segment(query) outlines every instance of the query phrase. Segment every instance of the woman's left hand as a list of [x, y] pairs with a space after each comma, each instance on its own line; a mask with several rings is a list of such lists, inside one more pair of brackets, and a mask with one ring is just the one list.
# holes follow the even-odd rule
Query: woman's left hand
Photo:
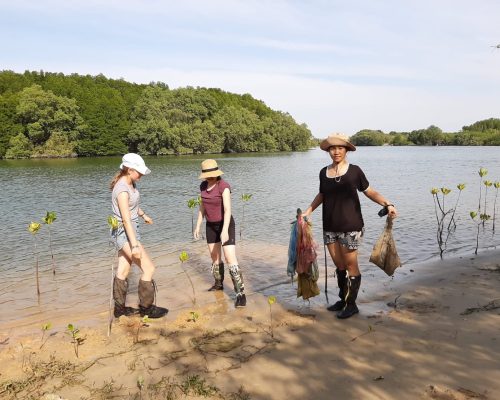
[[388, 212], [388, 216], [392, 218], [396, 218], [398, 215], [397, 210], [393, 205], [389, 205], [387, 208]]
[[153, 224], [153, 219], [147, 215], [145, 214], [144, 213], [143, 219], [146, 224]]
[[224, 230], [221, 233], [221, 242], [222, 244], [226, 243], [229, 239], [229, 236], [228, 231]]

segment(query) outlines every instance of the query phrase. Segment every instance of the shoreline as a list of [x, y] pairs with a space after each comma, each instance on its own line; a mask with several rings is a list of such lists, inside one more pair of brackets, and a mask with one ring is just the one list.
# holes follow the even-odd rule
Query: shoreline
[[[235, 310], [227, 287], [224, 293], [196, 292], [197, 304], [171, 311], [166, 318], [149, 322], [147, 327], [140, 327], [139, 341], [135, 343], [139, 317], [123, 317], [114, 322], [111, 337], [106, 337], [107, 311], [73, 318], [84, 340], [76, 357], [64, 324], [55, 322], [42, 346], [40, 326], [22, 327], [20, 335], [6, 336], [3, 330], [0, 339], [0, 393], [2, 398], [17, 398], [5, 389], [26, 385], [26, 389], [40, 397], [54, 393], [64, 399], [95, 398], [107, 388], [117, 398], [127, 398], [138, 391], [137, 379], [145, 379], [141, 392], [154, 399], [154, 389], [165, 395], [169, 389], [179, 398], [272, 399], [332, 399], [495, 399], [500, 393], [500, 339], [498, 332], [500, 301], [500, 250], [495, 250], [475, 255], [405, 266], [397, 271], [396, 278], [390, 279], [382, 271], [366, 274], [366, 290], [359, 295], [360, 314], [343, 321], [314, 302], [310, 307], [285, 306], [279, 301], [272, 306], [273, 320], [272, 330], [266, 295], [248, 290], [248, 308]], [[193, 376], [218, 390], [206, 397], [179, 391], [186, 378]], [[61, 376], [50, 370], [50, 361], [72, 367]], [[80, 382], [75, 381], [74, 372], [83, 369]], [[46, 377], [41, 381], [34, 378], [44, 372]], [[331, 303], [335, 292], [332, 287], [329, 291]], [[207, 282], [195, 280], [195, 285], [203, 285]], [[324, 292], [317, 297], [324, 302]]]

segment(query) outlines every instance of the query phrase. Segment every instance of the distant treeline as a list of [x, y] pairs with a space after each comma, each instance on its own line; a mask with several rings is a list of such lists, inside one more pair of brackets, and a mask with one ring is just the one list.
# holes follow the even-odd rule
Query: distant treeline
[[413, 145], [430, 145], [434, 146], [441, 145], [476, 146], [482, 145], [487, 146], [500, 146], [500, 119], [494, 118], [476, 122], [471, 125], [463, 127], [461, 131], [457, 132], [444, 132], [438, 127], [433, 125], [425, 129], [416, 130], [409, 132], [395, 132], [385, 133], [379, 130], [361, 130], [351, 137], [352, 144], [363, 146], [369, 146], [392, 145], [398, 146]]
[[136, 84], [121, 80], [109, 79], [102, 75], [97, 76], [27, 71], [21, 74], [10, 71], [0, 71], [0, 158], [58, 157], [115, 155], [130, 152], [154, 155], [204, 153], [298, 151], [308, 149], [314, 142], [310, 131], [305, 124], [300, 125], [287, 113], [273, 110], [261, 101], [254, 99], [250, 94], [236, 95], [219, 89], [186, 87], [172, 90], [164, 83]]

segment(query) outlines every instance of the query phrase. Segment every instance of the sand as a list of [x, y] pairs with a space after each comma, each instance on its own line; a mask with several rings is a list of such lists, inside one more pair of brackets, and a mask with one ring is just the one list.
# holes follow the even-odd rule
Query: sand
[[[78, 358], [64, 320], [56, 320], [43, 338], [39, 324], [0, 332], [0, 398], [7, 399], [281, 399], [500, 399], [500, 251], [494, 250], [479, 255], [435, 261], [401, 268], [393, 281], [381, 273], [364, 274], [364, 290], [359, 297], [360, 314], [346, 320], [339, 320], [320, 303], [325, 301], [322, 293], [310, 307], [298, 307], [279, 300], [270, 308], [266, 290], [256, 290], [248, 278], [248, 307], [235, 310], [229, 281], [224, 292], [209, 293], [204, 290], [205, 283], [195, 279], [196, 303], [171, 311], [166, 318], [149, 322], [144, 326], [139, 317], [122, 317], [113, 323], [111, 335], [107, 336], [107, 312], [102, 310], [93, 315], [71, 315], [71, 321], [79, 330]], [[243, 246], [239, 258], [256, 260], [257, 252]], [[283, 249], [274, 249], [274, 262], [281, 264]], [[330, 292], [330, 301], [335, 301], [334, 293]]]

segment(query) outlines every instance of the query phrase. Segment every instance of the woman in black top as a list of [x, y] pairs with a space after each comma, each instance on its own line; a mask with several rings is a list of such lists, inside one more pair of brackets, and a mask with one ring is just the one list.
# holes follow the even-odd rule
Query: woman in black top
[[320, 148], [329, 153], [333, 163], [322, 169], [319, 174], [320, 184], [319, 192], [303, 215], [308, 217], [321, 203], [323, 212], [323, 229], [324, 241], [335, 264], [340, 300], [328, 308], [329, 311], [337, 311], [337, 318], [345, 319], [359, 312], [355, 301], [360, 287], [361, 277], [357, 257], [359, 247], [364, 230], [364, 224], [358, 195], [358, 191], [362, 192], [371, 200], [387, 208], [389, 216], [393, 218], [397, 216], [397, 209], [379, 193], [369, 186], [369, 183], [360, 167], [348, 163], [346, 156], [347, 152], [356, 150], [355, 146], [350, 143], [347, 136], [339, 134], [333, 134], [321, 142]]

